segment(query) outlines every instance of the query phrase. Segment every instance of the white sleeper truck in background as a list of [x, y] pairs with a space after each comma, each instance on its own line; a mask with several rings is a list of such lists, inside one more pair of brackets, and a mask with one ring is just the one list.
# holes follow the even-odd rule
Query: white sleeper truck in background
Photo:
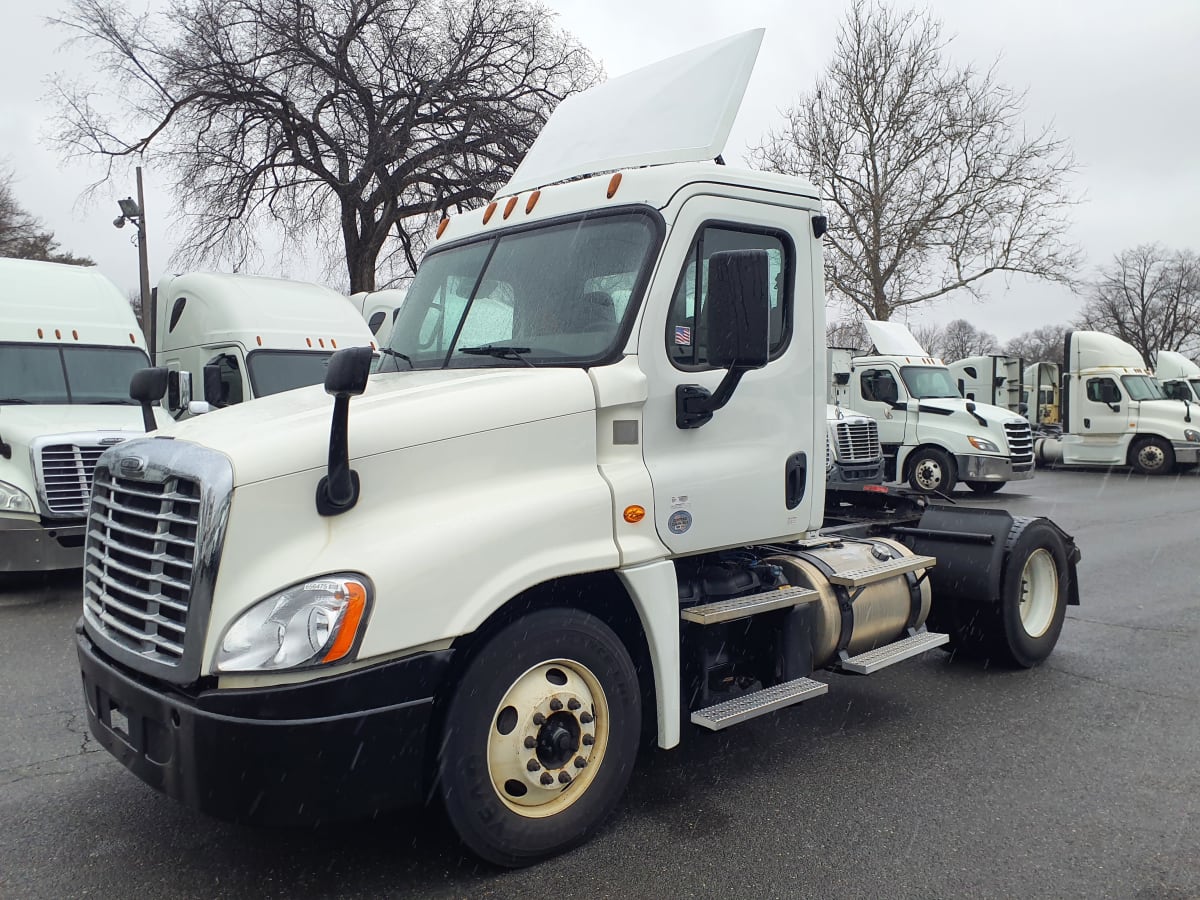
[[588, 839], [622, 798], [644, 737], [662, 748], [824, 695], [940, 645], [1016, 668], [1037, 665], [1055, 648], [1068, 604], [1078, 602], [1075, 542], [1048, 519], [931, 503], [877, 484], [863, 487], [853, 524], [825, 531], [824, 218], [817, 188], [801, 179], [716, 165], [762, 38], [752, 31], [605, 83], [560, 104], [509, 184], [485, 207], [456, 214], [439, 227], [377, 362], [369, 348], [338, 350], [323, 383], [181, 423], [172, 437], [128, 441], [101, 459], [93, 501], [120, 510], [119, 530], [90, 529], [87, 548], [107, 563], [86, 584], [77, 644], [91, 733], [143, 781], [190, 806], [229, 820], [297, 824], [375, 815], [392, 807], [436, 801], [471, 851], [501, 866], [529, 865]]

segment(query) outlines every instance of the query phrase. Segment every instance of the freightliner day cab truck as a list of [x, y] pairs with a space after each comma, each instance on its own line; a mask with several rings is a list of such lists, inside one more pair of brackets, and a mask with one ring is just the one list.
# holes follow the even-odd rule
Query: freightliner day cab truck
[[172, 373], [169, 391], [162, 405], [176, 419], [204, 409], [190, 404], [193, 398], [215, 409], [299, 387], [320, 384], [330, 357], [340, 347], [379, 345], [353, 302], [329, 287], [297, 281], [237, 274], [191, 273], [164, 277], [156, 289], [155, 362]]
[[94, 268], [6, 258], [0, 260], [0, 573], [80, 568], [83, 563], [84, 526], [95, 464], [105, 448], [145, 431], [143, 416], [128, 394], [130, 375], [149, 364], [145, 341], [130, 305], [117, 287]]
[[[88, 572], [77, 640], [90, 728], [101, 743], [144, 781], [191, 806], [230, 820], [297, 823], [361, 815], [434, 798], [470, 850], [502, 866], [526, 865], [584, 841], [621, 799], [643, 735], [669, 749], [692, 736], [839, 690], [838, 678], [858, 677], [947, 642], [1000, 664], [1031, 666], [1046, 658], [1058, 640], [1067, 604], [1078, 601], [1075, 543], [1047, 519], [1014, 518], [1003, 511], [929, 506], [879, 485], [861, 492], [860, 525], [823, 532], [824, 324], [821, 236], [826, 226], [817, 189], [799, 179], [715, 165], [744, 90], [762, 32], [749, 32], [612, 81], [562, 102], [505, 189], [489, 205], [447, 219], [413, 281], [376, 374], [367, 347], [338, 351], [321, 387], [288, 392], [185, 421], [170, 436], [126, 443], [102, 458], [87, 545], [102, 561]], [[157, 398], [161, 369], [144, 371], [130, 391], [147, 404]]]
[[951, 372], [940, 360], [930, 357], [902, 323], [870, 321], [864, 323], [875, 346], [875, 355], [865, 356], [834, 348], [828, 350], [830, 399], [866, 414], [878, 422], [888, 478], [908, 482], [913, 489], [924, 493], [950, 495], [959, 479], [977, 493], [994, 493], [1011, 481], [1032, 478], [1034, 470], [1031, 427], [1025, 418], [1006, 409], [962, 398]]
[[1035, 449], [1038, 465], [1131, 466], [1142, 474], [1161, 475], [1173, 472], [1178, 465], [1193, 465], [1200, 461], [1200, 408], [1167, 398], [1135, 348], [1115, 336], [1093, 331], [1073, 331], [1066, 334], [1064, 345], [1064, 384], [1062, 392], [1063, 432], [1060, 437], [1039, 437]]
[[1156, 355], [1155, 376], [1162, 386], [1165, 396], [1172, 399], [1185, 400], [1190, 404], [1200, 404], [1200, 366], [1183, 354], [1173, 351], [1159, 350]]
[[883, 455], [879, 437], [878, 423], [869, 417], [833, 404], [826, 404], [827, 449], [827, 481], [830, 485], [847, 484], [878, 484], [884, 481]]

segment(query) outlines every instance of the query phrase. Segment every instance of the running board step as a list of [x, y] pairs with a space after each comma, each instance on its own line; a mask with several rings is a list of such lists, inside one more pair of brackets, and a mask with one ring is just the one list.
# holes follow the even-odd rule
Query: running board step
[[774, 711], [827, 693], [828, 685], [806, 677], [802, 677], [792, 681], [762, 689], [691, 713], [691, 722], [714, 731], [722, 729]]
[[681, 619], [703, 625], [709, 625], [728, 621], [760, 613], [794, 606], [816, 598], [820, 595], [812, 589], [801, 587], [790, 587], [747, 596], [691, 607], [681, 611]]
[[840, 669], [857, 674], [867, 675], [945, 644], [949, 641], [949, 634], [924, 631], [910, 636], [898, 641], [852, 657], [848, 657], [840, 662]]
[[881, 561], [877, 564], [857, 569], [840, 572], [828, 576], [828, 580], [831, 584], [855, 588], [862, 587], [916, 570], [930, 568], [936, 564], [935, 557], [911, 555]]

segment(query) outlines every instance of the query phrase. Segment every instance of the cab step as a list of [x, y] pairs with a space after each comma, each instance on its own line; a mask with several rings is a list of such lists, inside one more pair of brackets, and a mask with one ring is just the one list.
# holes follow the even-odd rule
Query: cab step
[[859, 588], [903, 574], [932, 567], [936, 564], [936, 558], [927, 556], [912, 555], [880, 561], [874, 565], [832, 574], [827, 578], [831, 584], [853, 588]]
[[802, 677], [791, 681], [759, 690], [691, 713], [691, 723], [716, 731], [774, 711], [828, 693], [828, 685], [806, 677]]
[[920, 654], [926, 651], [946, 644], [949, 640], [949, 634], [924, 631], [912, 635], [895, 642], [855, 656], [843, 659], [839, 665], [841, 669], [853, 673], [867, 675]]
[[765, 612], [794, 606], [820, 596], [812, 589], [801, 587], [788, 587], [752, 595], [690, 607], [681, 611], [681, 619], [703, 625], [716, 624]]

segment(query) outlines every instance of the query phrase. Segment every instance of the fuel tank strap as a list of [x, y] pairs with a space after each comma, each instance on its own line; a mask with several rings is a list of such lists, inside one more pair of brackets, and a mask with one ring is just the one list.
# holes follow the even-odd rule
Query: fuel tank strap
[[853, 600], [862, 590], [856, 590], [853, 597], [848, 586], [836, 584], [831, 580], [837, 574], [835, 569], [817, 555], [800, 550], [792, 550], [792, 554], [813, 566], [824, 575], [837, 600], [840, 617], [840, 632], [834, 654], [839, 658], [845, 655], [854, 631], [854, 617]]

